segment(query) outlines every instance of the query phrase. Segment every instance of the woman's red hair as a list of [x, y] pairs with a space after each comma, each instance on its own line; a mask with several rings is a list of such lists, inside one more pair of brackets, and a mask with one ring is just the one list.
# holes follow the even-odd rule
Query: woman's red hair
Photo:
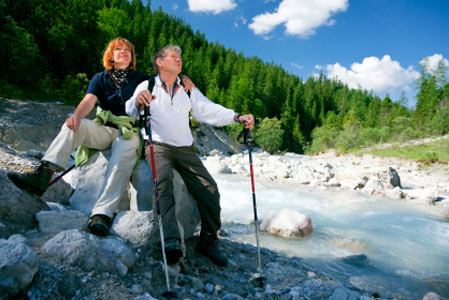
[[131, 50], [131, 61], [129, 65], [130, 70], [135, 70], [136, 63], [135, 54], [135, 49], [132, 43], [130, 43], [127, 39], [120, 37], [118, 37], [111, 41], [107, 47], [103, 57], [103, 64], [105, 68], [109, 71], [113, 70], [114, 65], [113, 58], [114, 50], [120, 46], [123, 45], [127, 47]]

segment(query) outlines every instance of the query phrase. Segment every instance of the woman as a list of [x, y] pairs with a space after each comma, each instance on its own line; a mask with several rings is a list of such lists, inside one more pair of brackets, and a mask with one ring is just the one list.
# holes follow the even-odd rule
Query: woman
[[[125, 102], [132, 96], [135, 89], [141, 82], [148, 79], [149, 75], [135, 70], [136, 63], [134, 46], [126, 39], [119, 37], [110, 42], [103, 56], [104, 71], [94, 75], [90, 83], [85, 96], [76, 108], [74, 112], [66, 121], [58, 135], [53, 141], [42, 159], [41, 163], [33, 173], [21, 174], [12, 172], [7, 175], [18, 187], [23, 188], [34, 194], [41, 195], [45, 192], [53, 173], [64, 169], [68, 162], [71, 153], [79, 146], [100, 150], [112, 149], [112, 153], [108, 163], [104, 182], [98, 199], [92, 211], [88, 227], [90, 232], [97, 235], [104, 236], [108, 234], [113, 217], [117, 210], [122, 196], [126, 193], [129, 180], [134, 166], [138, 158], [140, 139], [138, 130], [133, 130], [135, 120], [126, 115], [125, 108]], [[92, 121], [85, 118], [93, 109], [98, 100], [100, 106], [97, 110], [97, 122]], [[188, 79], [184, 78], [184, 82], [189, 88], [193, 85]], [[82, 155], [77, 154], [77, 160], [83, 159]], [[77, 165], [81, 164], [77, 161]]]

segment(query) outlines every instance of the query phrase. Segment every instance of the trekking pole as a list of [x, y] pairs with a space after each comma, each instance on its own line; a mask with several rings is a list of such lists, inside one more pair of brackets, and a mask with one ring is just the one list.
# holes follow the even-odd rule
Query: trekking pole
[[[74, 164], [68, 168], [61, 174], [53, 179], [48, 183], [47, 188], [54, 184], [55, 183], [69, 172], [74, 168], [75, 168], [75, 164]], [[74, 159], [72, 155], [71, 154], [71, 158]]]
[[163, 297], [168, 298], [176, 298], [177, 294], [173, 291], [171, 291], [170, 287], [168, 271], [168, 267], [167, 260], [165, 252], [165, 243], [164, 238], [163, 227], [161, 217], [159, 198], [157, 184], [157, 179], [155, 165], [153, 146], [152, 141], [151, 124], [149, 107], [145, 105], [144, 110], [144, 114], [146, 123], [145, 130], [148, 137], [150, 152], [152, 170], [153, 178], [153, 195], [155, 200], [157, 216], [159, 228], [163, 259], [165, 274], [167, 288], [168, 290], [162, 294]]
[[259, 277], [254, 279], [259, 283], [260, 288], [264, 286], [262, 274], [261, 256], [260, 252], [259, 233], [258, 221], [256, 201], [255, 187], [254, 178], [252, 158], [251, 145], [251, 138], [249, 129], [244, 128], [242, 132], [238, 138], [239, 140], [243, 132], [244, 141], [247, 145], [248, 149], [250, 169], [251, 180], [252, 194], [253, 206], [254, 218], [255, 232], [257, 248], [258, 260], [258, 265]]

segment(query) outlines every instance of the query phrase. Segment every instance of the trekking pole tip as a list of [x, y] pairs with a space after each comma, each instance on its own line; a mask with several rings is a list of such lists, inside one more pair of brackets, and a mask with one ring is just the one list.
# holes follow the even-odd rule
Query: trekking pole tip
[[266, 279], [259, 274], [261, 273], [257, 273], [253, 274], [249, 281], [252, 286], [254, 287], [258, 287], [263, 288]]
[[177, 297], [177, 293], [173, 291], [167, 291], [163, 293], [162, 292], [162, 296], [165, 298], [170, 299], [176, 299]]

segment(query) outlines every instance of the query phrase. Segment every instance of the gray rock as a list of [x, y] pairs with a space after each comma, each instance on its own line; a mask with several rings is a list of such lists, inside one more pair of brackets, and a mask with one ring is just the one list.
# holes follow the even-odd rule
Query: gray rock
[[266, 218], [265, 218], [260, 227], [261, 231], [265, 231], [274, 234], [284, 237], [305, 237], [310, 235], [313, 233], [313, 229], [311, 220], [306, 216], [294, 210], [290, 209], [283, 209], [280, 211], [272, 214]]
[[359, 296], [353, 292], [349, 290], [343, 286], [338, 286], [334, 291], [329, 300], [355, 300], [359, 299]]
[[439, 300], [441, 299], [439, 295], [436, 293], [432, 292], [428, 292], [423, 298], [423, 300]]
[[204, 286], [203, 282], [198, 278], [194, 277], [192, 277], [190, 281], [191, 281], [191, 286], [195, 289], [200, 291], [203, 290]]
[[399, 176], [397, 172], [394, 168], [390, 167], [387, 168], [387, 169], [381, 172], [379, 172], [377, 176], [379, 180], [383, 183], [386, 188], [391, 189], [389, 188], [400, 187], [401, 189], [401, 181]]
[[[70, 184], [64, 180], [64, 176], [49, 187], [41, 197], [42, 201], [49, 202], [53, 202], [60, 203], [66, 205], [70, 204], [69, 203], [69, 199], [73, 192], [74, 191]], [[55, 173], [52, 179], [53, 179], [60, 175], [62, 173]], [[71, 173], [74, 170], [72, 169]]]
[[[97, 200], [103, 183], [107, 165], [111, 150], [98, 152], [91, 157], [88, 163], [74, 170], [70, 177], [66, 178], [72, 186], [76, 187], [75, 192], [70, 199], [71, 207], [84, 213], [90, 216], [92, 210]], [[135, 210], [149, 211], [152, 207], [152, 195], [153, 191], [152, 184], [153, 180], [150, 170], [144, 161], [140, 161], [133, 173], [133, 180], [127, 194], [123, 196], [119, 207], [119, 211], [126, 211], [131, 208]], [[200, 220], [196, 202], [193, 197], [189, 194], [185, 185], [181, 177], [178, 172], [174, 171], [174, 195], [176, 203], [176, 213], [177, 219], [184, 229], [185, 238], [191, 238]], [[142, 244], [141, 240], [136, 244]]]
[[39, 227], [40, 231], [47, 234], [50, 233], [58, 233], [64, 230], [73, 229], [83, 230], [87, 225], [88, 220], [88, 216], [78, 211], [74, 210], [68, 210], [64, 211], [41, 211], [36, 214], [36, 218], [39, 223]]
[[25, 290], [31, 283], [38, 270], [38, 261], [36, 253], [31, 250], [26, 244], [21, 241], [16, 241], [14, 238], [10, 240], [0, 239], [0, 295], [8, 295], [11, 297], [16, 295], [20, 292]]
[[75, 266], [87, 271], [91, 271], [95, 270], [101, 272], [120, 273], [121, 265], [117, 266], [116, 260], [120, 258], [104, 248], [98, 238], [92, 235], [75, 229], [76, 230], [67, 230], [59, 233], [43, 245], [42, 251], [60, 262], [71, 266]]
[[207, 293], [212, 294], [214, 293], [215, 289], [213, 284], [211, 283], [207, 283], [204, 287], [204, 289]]
[[158, 300], [150, 295], [151, 294], [146, 293], [145, 294], [134, 298], [133, 300]]
[[155, 229], [153, 219], [153, 213], [146, 211], [139, 212], [135, 211], [123, 211], [117, 214], [111, 227], [111, 233], [116, 234], [127, 241], [133, 245], [137, 247], [147, 245], [154, 243], [154, 238], [155, 233]]
[[244, 298], [237, 294], [231, 293], [229, 293], [225, 295], [221, 298], [224, 300], [243, 300]]
[[382, 182], [379, 181], [374, 179], [369, 179], [366, 183], [362, 190], [365, 193], [375, 195], [379, 195], [384, 194], [384, 187], [382, 183]]
[[48, 209], [45, 203], [41, 201], [39, 197], [31, 195], [27, 192], [20, 189], [13, 184], [7, 177], [7, 172], [0, 168], [0, 186], [2, 187], [2, 191], [0, 194], [0, 221], [5, 227], [0, 230], [0, 238], [5, 238], [12, 234], [17, 233], [23, 229], [29, 229], [35, 227], [37, 224], [35, 217], [36, 213], [44, 209]]
[[127, 244], [122, 240], [118, 238], [110, 237], [111, 238], [106, 238], [100, 240], [102, 248], [108, 251], [118, 258], [120, 262], [121, 262], [129, 268], [130, 268], [137, 262], [137, 257], [132, 250], [128, 248]]
[[[109, 157], [112, 150], [107, 150], [105, 151], [97, 152], [89, 158], [87, 163], [72, 170], [65, 179], [74, 187], [75, 191], [69, 200], [70, 204], [73, 209], [78, 210], [87, 215], [90, 216], [93, 208], [98, 198], [104, 179]], [[122, 201], [129, 201], [127, 198]], [[127, 194], [122, 196], [126, 198]]]

